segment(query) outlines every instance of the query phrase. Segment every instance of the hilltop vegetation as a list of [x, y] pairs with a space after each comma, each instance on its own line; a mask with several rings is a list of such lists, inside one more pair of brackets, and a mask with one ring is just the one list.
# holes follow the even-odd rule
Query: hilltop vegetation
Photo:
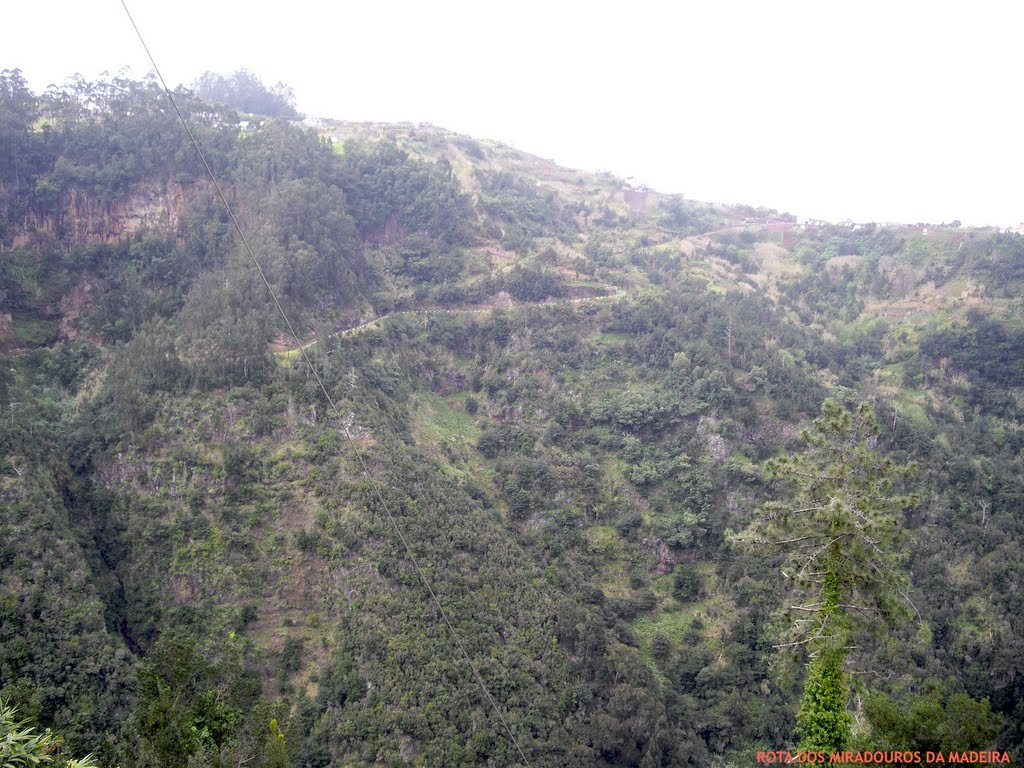
[[917, 749], [999, 748], [1024, 758], [1022, 395], [1024, 243], [1019, 236], [959, 228], [801, 227], [778, 212], [707, 206], [578, 171], [429, 126], [318, 124], [240, 115], [183, 90], [177, 97], [340, 414], [332, 414], [284, 328], [165, 98], [153, 82], [76, 82], [36, 97], [16, 71], [0, 77], [0, 550], [0, 700], [63, 737], [68, 754], [94, 754], [100, 765], [516, 765], [520, 757], [452, 641], [386, 518], [384, 498], [532, 766], [653, 766], [750, 764], [755, 750], [794, 748], [808, 648], [774, 649], [789, 635], [796, 589], [783, 575], [787, 553], [736, 545], [766, 503], [797, 498], [766, 471], [767, 460], [804, 451], [799, 435], [830, 397], [847, 410], [869, 402], [881, 428], [871, 448], [899, 465], [915, 463], [915, 503], [900, 513], [912, 615], [893, 623], [864, 621], [847, 656], [854, 746]]

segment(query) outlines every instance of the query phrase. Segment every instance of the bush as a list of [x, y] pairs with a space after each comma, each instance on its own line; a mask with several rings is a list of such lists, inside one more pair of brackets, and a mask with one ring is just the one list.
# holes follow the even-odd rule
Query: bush
[[699, 599], [703, 590], [700, 577], [693, 565], [677, 565], [674, 571], [672, 593], [675, 598], [682, 602], [689, 602]]

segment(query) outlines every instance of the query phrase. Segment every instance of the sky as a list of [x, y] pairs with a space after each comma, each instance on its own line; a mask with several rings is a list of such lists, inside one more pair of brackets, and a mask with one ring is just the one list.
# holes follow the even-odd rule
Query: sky
[[[497, 140], [570, 167], [612, 174], [695, 200], [771, 207], [805, 218], [860, 221], [945, 222], [1007, 226], [1024, 221], [1024, 166], [1020, 45], [1024, 3], [896, 0], [849, 2], [739, 2], [735, 0], [635, 0], [617, 3], [535, 0], [455, 2], [239, 2], [235, 0], [125, 0], [168, 82], [189, 84], [205, 70], [228, 74], [244, 66], [269, 83], [289, 83], [306, 115], [352, 120], [426, 122], [478, 138]], [[119, 0], [15, 2], [5, 9], [5, 38], [0, 54], [0, 69], [19, 68], [37, 93], [78, 73], [89, 79], [127, 67], [139, 78], [152, 69]]]

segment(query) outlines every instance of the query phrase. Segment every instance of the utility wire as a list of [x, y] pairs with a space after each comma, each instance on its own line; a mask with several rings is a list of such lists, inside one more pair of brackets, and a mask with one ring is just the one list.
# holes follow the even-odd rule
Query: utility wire
[[[309, 358], [283, 307], [259, 263], [214, 173], [188, 124], [178, 106], [140, 30], [126, 4], [125, 0], [121, 0], [121, 4], [132, 25], [175, 112], [202, 162], [229, 217], [243, 244], [253, 265], [258, 272], [273, 300], [308, 368], [315, 378], [337, 419], [341, 420], [341, 415], [334, 400], [329, 393], [315, 367]], [[492, 696], [477, 667], [473, 662], [460, 637], [415, 556], [378, 486], [373, 484], [375, 494], [404, 549], [408, 560], [413, 566], [441, 616], [450, 633], [491, 707], [501, 722], [525, 766], [530, 765], [509, 724]], [[370, 476], [367, 466], [349, 430], [343, 429], [343, 433], [356, 456], [365, 476]]]

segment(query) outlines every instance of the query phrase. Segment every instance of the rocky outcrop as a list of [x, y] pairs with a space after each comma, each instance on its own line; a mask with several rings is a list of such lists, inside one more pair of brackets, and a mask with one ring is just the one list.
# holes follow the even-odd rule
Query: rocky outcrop
[[188, 202], [204, 185], [198, 184], [143, 184], [120, 200], [105, 200], [89, 193], [73, 190], [64, 194], [58, 212], [41, 216], [29, 213], [22, 232], [14, 241], [14, 247], [30, 243], [37, 233], [43, 232], [74, 245], [109, 244], [117, 242], [144, 228], [154, 228], [172, 232], [177, 230]]

